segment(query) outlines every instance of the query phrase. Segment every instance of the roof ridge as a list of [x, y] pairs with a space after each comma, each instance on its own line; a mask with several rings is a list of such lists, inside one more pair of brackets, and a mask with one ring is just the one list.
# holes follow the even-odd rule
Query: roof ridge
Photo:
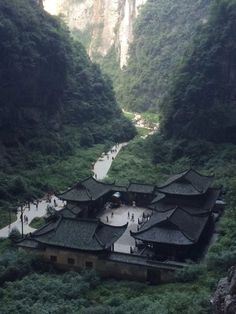
[[[180, 232], [187, 238], [193, 242], [195, 242], [195, 239], [190, 237], [190, 236], [176, 225], [177, 224], [171, 221], [170, 222], [174, 225], [175, 225]], [[196, 215], [193, 215], [189, 213], [189, 212], [179, 206], [177, 206], [176, 210], [179, 209], [183, 211], [183, 212], [189, 216], [197, 218], [200, 216]]]
[[178, 205], [177, 205], [172, 209], [170, 209], [170, 212], [172, 210], [172, 214], [171, 212], [170, 217], [169, 215], [166, 219], [168, 222], [170, 218], [171, 218], [178, 208]]
[[194, 239], [193, 239], [189, 236], [182, 230], [181, 230], [177, 224], [171, 221], [170, 221], [175, 227], [176, 225], [176, 227], [179, 231], [180, 232], [187, 238], [188, 238], [190, 241], [195, 242]]
[[215, 174], [210, 175], [206, 175], [202, 174], [193, 168], [190, 168], [190, 170], [191, 170], [202, 177], [206, 177], [210, 178], [215, 177]]
[[202, 191], [204, 190], [200, 189], [194, 185], [193, 184], [191, 181], [187, 180], [186, 175], [189, 174], [190, 171], [192, 171], [196, 174], [200, 175], [196, 170], [191, 167], [184, 175], [183, 178], [185, 178], [192, 187], [200, 193], [204, 192]]
[[[190, 171], [192, 171], [196, 174], [204, 178], [210, 178], [214, 177], [214, 175], [208, 176], [204, 175], [200, 173], [196, 170], [194, 168], [190, 168], [189, 171], [187, 171], [185, 175], [184, 174], [184, 178]], [[190, 181], [188, 179], [189, 184], [200, 193], [202, 193], [205, 191], [201, 189], [196, 186]]]
[[114, 185], [115, 181], [112, 183], [106, 183], [102, 181], [100, 181], [96, 179], [92, 176], [91, 175], [87, 177], [81, 181], [79, 182], [83, 182], [89, 179], [91, 179], [96, 182], [104, 185]]
[[177, 205], [176, 207], [176, 211], [177, 209], [181, 210], [190, 216], [195, 216], [191, 214], [186, 210], [179, 205]]
[[35, 237], [39, 236], [44, 235], [48, 233], [53, 231], [58, 228], [59, 225], [64, 217], [61, 215], [58, 216], [59, 218], [55, 224], [55, 225], [52, 229], [48, 230], [45, 232], [39, 235], [35, 234], [36, 233], [41, 230], [47, 226], [49, 226], [49, 225], [53, 223], [51, 222], [50, 222], [46, 224], [32, 233], [31, 232], [32, 237], [37, 236]]
[[[96, 229], [92, 237], [95, 237], [99, 244], [101, 245], [102, 247], [105, 248], [105, 243], [104, 243], [99, 239], [98, 235], [96, 234]], [[96, 228], [97, 229], [97, 228]]]
[[91, 178], [94, 179], [92, 175], [85, 177], [83, 180], [79, 181], [81, 183]]
[[70, 187], [66, 190], [61, 193], [56, 193], [55, 196], [59, 198], [60, 198], [61, 195], [66, 193], [67, 192], [71, 191], [76, 185], [75, 183], [72, 187]]
[[133, 182], [131, 181], [133, 180], [129, 181], [129, 186], [131, 184], [144, 185], [152, 186], [156, 187], [156, 185], [155, 184], [147, 183], [145, 183]]
[[[178, 176], [182, 175], [183, 177], [192, 169], [188, 169], [187, 171], [187, 169], [183, 171], [172, 175], [170, 176], [169, 174], [169, 180], [168, 177], [166, 181], [170, 180], [172, 178], [170, 177], [177, 176]], [[169, 185], [176, 181], [176, 179], [175, 179], [171, 181], [166, 184], [165, 184], [159, 186], [157, 185], [156, 187], [158, 191], [158, 192], [162, 193], [164, 193], [158, 190], [168, 186]], [[177, 178], [179, 179], [181, 177]]]

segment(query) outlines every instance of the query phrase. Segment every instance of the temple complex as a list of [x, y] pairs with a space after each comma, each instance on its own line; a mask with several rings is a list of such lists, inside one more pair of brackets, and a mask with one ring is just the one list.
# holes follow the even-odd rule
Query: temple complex
[[200, 260], [207, 248], [214, 232], [214, 223], [221, 213], [217, 203], [221, 195], [221, 189], [211, 188], [214, 176], [205, 176], [192, 169], [170, 177], [163, 185], [156, 185], [134, 182], [130, 182], [128, 186], [118, 186], [114, 183], [110, 184], [98, 181], [91, 177], [81, 181], [71, 188], [57, 196], [65, 202], [64, 208], [56, 213], [46, 225], [26, 237], [17, 244], [27, 250], [34, 250], [40, 254], [46, 259], [63, 269], [75, 269], [94, 268], [104, 277], [113, 277], [123, 279], [131, 279], [143, 281], [162, 282], [170, 281], [175, 271], [184, 266], [187, 260], [191, 259], [195, 261]]

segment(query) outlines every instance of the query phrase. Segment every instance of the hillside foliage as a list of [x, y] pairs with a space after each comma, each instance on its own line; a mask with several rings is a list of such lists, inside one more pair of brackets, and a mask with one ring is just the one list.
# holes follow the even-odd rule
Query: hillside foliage
[[[14, 204], [37, 197], [42, 191], [54, 190], [63, 186], [63, 182], [71, 185], [78, 173], [90, 174], [90, 164], [96, 159], [97, 155], [86, 157], [85, 151], [94, 144], [125, 141], [133, 137], [135, 133], [135, 129], [129, 120], [124, 117], [116, 102], [111, 81], [101, 73], [99, 66], [91, 62], [85, 50], [81, 44], [73, 40], [68, 30], [60, 20], [47, 14], [34, 0], [0, 0], [0, 9], [0, 130], [0, 208], [9, 208], [9, 202]], [[0, 217], [4, 217], [4, 223], [8, 215], [0, 211]], [[73, 161], [77, 164], [73, 166], [70, 159], [74, 155]], [[72, 181], [67, 181], [70, 175]], [[97, 151], [101, 152], [101, 146]]]
[[206, 22], [208, 17], [209, 8], [212, 0], [148, 0], [141, 11], [136, 23], [134, 30], [134, 42], [130, 45], [128, 65], [123, 71], [122, 80], [120, 80], [120, 86], [115, 86], [118, 93], [119, 102], [126, 108], [130, 110], [142, 112], [148, 110], [157, 111], [164, 98], [169, 93], [169, 82], [173, 74], [180, 63], [185, 53], [188, 54], [188, 47], [195, 33], [197, 26]]
[[197, 139], [208, 140], [216, 142], [231, 142], [236, 143], [236, 40], [235, 36], [236, 22], [236, 0], [226, 0], [220, 1], [216, 0], [213, 7], [209, 21], [204, 25], [199, 28], [194, 40], [192, 47], [191, 54], [185, 58], [181, 67], [174, 77], [171, 91], [162, 106], [162, 131], [168, 137], [191, 139]]

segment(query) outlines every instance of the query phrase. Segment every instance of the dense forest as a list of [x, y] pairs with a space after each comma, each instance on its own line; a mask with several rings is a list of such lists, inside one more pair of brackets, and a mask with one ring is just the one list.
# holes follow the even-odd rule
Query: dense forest
[[187, 49], [192, 39], [199, 24], [203, 24], [207, 22], [211, 0], [202, 0], [198, 1], [192, 0], [149, 0], [141, 11], [136, 23], [134, 31], [134, 38], [133, 42], [130, 46], [129, 57], [127, 68], [123, 68], [120, 81], [116, 79], [116, 86], [119, 102], [126, 108], [130, 110], [142, 112], [148, 110], [157, 111], [164, 98], [169, 93], [169, 82], [176, 69], [181, 62], [184, 54], [188, 53]]
[[236, 143], [236, 43], [235, 39], [236, 19], [236, 3], [234, 0], [217, 1], [213, 7], [209, 22], [199, 28], [197, 34], [194, 39], [190, 55], [183, 60], [182, 65], [173, 80], [171, 90], [162, 105], [162, 129], [164, 134], [168, 137], [208, 140], [218, 142], [231, 142]]
[[[236, 0], [192, 1], [161, 1], [156, 1], [150, 0], [144, 8], [136, 27], [140, 34], [135, 40], [131, 50], [130, 64], [126, 70], [127, 77], [124, 81], [126, 102], [129, 108], [139, 110], [160, 108], [161, 128], [159, 133], [144, 139], [135, 139], [120, 153], [114, 163], [109, 176], [118, 183], [125, 183], [131, 180], [155, 183], [166, 179], [168, 175], [193, 167], [206, 174], [215, 173], [215, 185], [222, 186], [226, 203], [225, 213], [216, 226], [216, 239], [210, 244], [208, 252], [200, 264], [192, 264], [176, 274], [176, 280], [171, 284], [156, 286], [130, 282], [120, 282], [113, 280], [102, 281], [93, 273], [60, 273], [33, 256], [23, 253], [19, 254], [9, 240], [0, 241], [0, 313], [63, 313], [106, 314], [110, 313], [185, 314], [212, 314], [210, 302], [218, 281], [236, 261], [236, 155], [235, 98]], [[93, 146], [93, 144], [133, 137], [134, 131], [128, 121], [123, 118], [116, 104], [111, 83], [101, 72], [98, 66], [91, 63], [81, 45], [72, 41], [67, 30], [60, 21], [49, 16], [30, 1], [16, 0], [12, 1], [0, 0], [0, 50], [1, 58], [0, 85], [2, 97], [0, 101], [1, 157], [0, 192], [1, 206], [9, 208], [9, 200], [32, 197], [41, 191], [56, 187], [77, 179], [104, 148], [104, 144]], [[210, 2], [215, 2], [209, 14], [208, 10]], [[115, 130], [115, 139], [111, 131]]]
[[[0, 104], [0, 208], [7, 208], [10, 202], [14, 203], [36, 197], [40, 192], [58, 188], [58, 182], [49, 183], [56, 171], [52, 168], [60, 158], [64, 160], [75, 153], [82, 154], [82, 147], [99, 143], [124, 141], [134, 136], [135, 130], [131, 124], [122, 114], [116, 102], [111, 82], [107, 77], [102, 74], [98, 65], [92, 63], [81, 44], [73, 41], [68, 30], [62, 22], [46, 13], [35, 1], [13, 0], [15, 1], [0, 0], [0, 91], [1, 95]], [[57, 164], [59, 172], [69, 173]], [[86, 167], [80, 166], [80, 173]], [[52, 169], [51, 173], [48, 169]]]

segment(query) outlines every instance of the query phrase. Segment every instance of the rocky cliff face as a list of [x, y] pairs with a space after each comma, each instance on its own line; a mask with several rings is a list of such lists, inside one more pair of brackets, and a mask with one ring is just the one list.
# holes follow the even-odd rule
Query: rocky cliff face
[[213, 298], [212, 301], [213, 310], [214, 314], [235, 314], [236, 312], [236, 265], [229, 270], [228, 276], [224, 278], [219, 281], [217, 289]]
[[145, 4], [147, 0], [44, 0], [44, 7], [49, 13], [62, 16], [69, 27], [74, 33], [78, 32], [89, 53], [92, 58], [96, 58], [98, 56], [105, 56], [114, 45], [118, 54], [121, 68], [126, 64], [129, 44], [133, 38], [133, 27], [134, 21], [138, 14], [140, 7]]

